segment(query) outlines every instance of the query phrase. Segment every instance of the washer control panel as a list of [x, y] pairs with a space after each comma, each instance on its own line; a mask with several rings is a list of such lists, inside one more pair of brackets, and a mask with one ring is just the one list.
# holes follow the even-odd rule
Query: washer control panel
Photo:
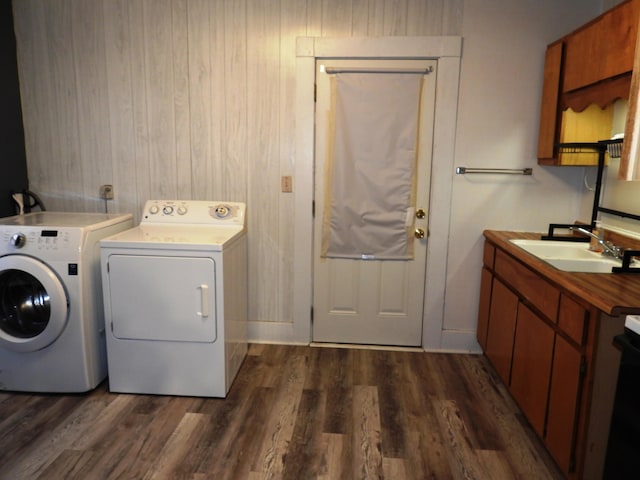
[[75, 229], [67, 229], [43, 228], [28, 226], [11, 226], [9, 227], [0, 228], [0, 242], [2, 243], [0, 251], [6, 253], [10, 252], [15, 253], [29, 254], [38, 256], [47, 251], [48, 259], [56, 259], [55, 254], [62, 255], [66, 258], [70, 255], [76, 255], [79, 249], [80, 241], [80, 232]]
[[240, 202], [206, 201], [191, 200], [187, 201], [175, 200], [148, 200], [145, 205], [142, 216], [141, 224], [186, 224], [209, 225], [223, 225], [244, 226], [245, 219], [246, 205]]

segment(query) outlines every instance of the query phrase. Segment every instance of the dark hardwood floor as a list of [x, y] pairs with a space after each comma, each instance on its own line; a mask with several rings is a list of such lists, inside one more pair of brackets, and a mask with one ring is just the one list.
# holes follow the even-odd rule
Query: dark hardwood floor
[[227, 399], [110, 394], [106, 382], [88, 394], [59, 395], [0, 392], [0, 479], [36, 479], [296, 479], [549, 479], [562, 478], [484, 356], [253, 344]]

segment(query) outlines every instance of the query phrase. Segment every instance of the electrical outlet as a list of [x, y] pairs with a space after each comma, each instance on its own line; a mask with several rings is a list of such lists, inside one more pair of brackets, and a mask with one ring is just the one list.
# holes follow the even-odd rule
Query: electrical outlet
[[281, 179], [281, 191], [284, 193], [291, 193], [293, 190], [292, 180], [292, 176], [282, 176]]
[[101, 185], [99, 191], [100, 198], [107, 200], [112, 200], [114, 197], [114, 190], [112, 185]]

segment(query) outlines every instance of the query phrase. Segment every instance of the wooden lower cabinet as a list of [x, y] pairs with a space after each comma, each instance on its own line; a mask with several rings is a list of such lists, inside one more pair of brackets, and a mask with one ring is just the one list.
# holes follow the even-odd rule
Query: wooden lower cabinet
[[498, 374], [504, 383], [509, 385], [511, 373], [512, 356], [518, 305], [518, 297], [498, 279], [494, 278], [492, 292], [489, 319], [489, 323], [487, 331], [485, 354], [491, 361]]
[[478, 341], [483, 351], [486, 350], [487, 333], [489, 322], [490, 307], [492, 288], [492, 276], [491, 272], [488, 268], [484, 267], [481, 274], [481, 287], [480, 296], [479, 311], [476, 336]]
[[580, 352], [561, 336], [557, 336], [555, 345], [553, 366], [551, 374], [551, 382], [549, 394], [547, 427], [544, 441], [548, 449], [562, 470], [566, 474], [574, 470], [575, 466], [576, 426], [578, 418], [578, 409], [581, 386], [583, 358]]
[[547, 406], [547, 400], [554, 350], [554, 343], [555, 333], [551, 327], [533, 311], [521, 303], [518, 307], [517, 324], [513, 349], [512, 367], [510, 389], [513, 396], [528, 419], [531, 425], [540, 437], [544, 435]]
[[585, 443], [586, 412], [581, 412], [585, 407], [586, 384], [585, 379], [593, 353], [594, 327], [590, 318], [590, 307], [572, 297], [537, 273], [500, 249], [496, 249], [494, 269], [486, 261], [483, 267], [478, 325], [478, 340], [488, 358], [518, 404], [532, 427], [549, 451], [564, 474], [569, 478], [582, 478], [586, 452], [583, 452]]

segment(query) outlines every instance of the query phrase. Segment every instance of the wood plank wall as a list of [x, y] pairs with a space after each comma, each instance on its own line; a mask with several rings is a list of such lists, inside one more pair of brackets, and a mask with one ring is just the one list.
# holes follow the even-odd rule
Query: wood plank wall
[[30, 188], [40, 194], [49, 210], [104, 211], [104, 202], [98, 198], [99, 184], [114, 184], [115, 199], [108, 204], [109, 212], [132, 212], [137, 220], [146, 199], [185, 199], [245, 201], [248, 205], [250, 290], [250, 321], [292, 321], [293, 209], [296, 194], [280, 193], [280, 176], [292, 174], [295, 160], [295, 40], [299, 36], [461, 35], [463, 0], [13, 0]]

